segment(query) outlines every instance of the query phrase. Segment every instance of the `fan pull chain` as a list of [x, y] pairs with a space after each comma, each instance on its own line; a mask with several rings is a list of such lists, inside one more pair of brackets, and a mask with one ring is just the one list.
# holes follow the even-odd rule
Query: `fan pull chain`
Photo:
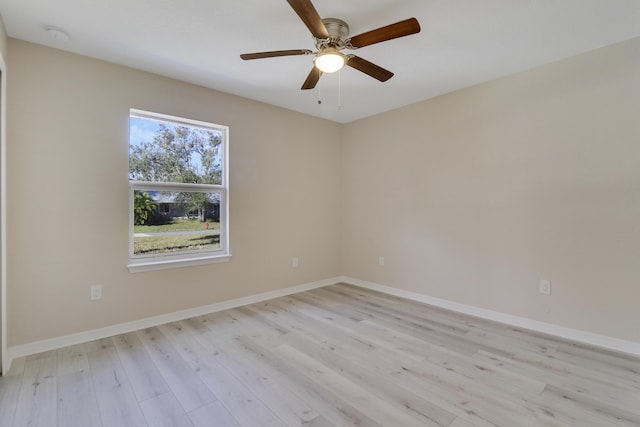
[[321, 92], [320, 85], [317, 86], [318, 90], [317, 91], [318, 97], [317, 101], [318, 105], [322, 104], [321, 96]]
[[341, 110], [341, 69], [338, 73], [338, 110]]

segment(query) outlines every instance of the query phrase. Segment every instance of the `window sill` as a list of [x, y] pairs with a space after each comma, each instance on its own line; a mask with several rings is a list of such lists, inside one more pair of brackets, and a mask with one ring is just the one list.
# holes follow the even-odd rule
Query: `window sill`
[[159, 260], [131, 261], [127, 266], [131, 273], [143, 272], [167, 269], [179, 268], [217, 263], [228, 262], [231, 258], [231, 254], [226, 254], [222, 255], [216, 255], [201, 257], [187, 258], [167, 260]]

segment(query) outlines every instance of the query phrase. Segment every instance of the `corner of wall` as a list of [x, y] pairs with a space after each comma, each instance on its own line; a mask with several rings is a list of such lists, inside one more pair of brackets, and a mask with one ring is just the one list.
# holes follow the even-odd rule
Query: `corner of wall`
[[8, 368], [7, 356], [6, 323], [6, 67], [7, 37], [1, 14], [0, 16], [0, 368], [3, 374], [5, 373]]

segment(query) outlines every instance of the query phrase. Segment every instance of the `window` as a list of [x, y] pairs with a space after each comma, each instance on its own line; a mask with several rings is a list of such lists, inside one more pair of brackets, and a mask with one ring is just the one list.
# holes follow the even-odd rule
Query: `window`
[[130, 237], [129, 264], [130, 271], [143, 271], [225, 261], [230, 257], [228, 241], [228, 172], [227, 167], [228, 127], [218, 125], [132, 109], [130, 113], [129, 130], [129, 168], [130, 206], [129, 233]]

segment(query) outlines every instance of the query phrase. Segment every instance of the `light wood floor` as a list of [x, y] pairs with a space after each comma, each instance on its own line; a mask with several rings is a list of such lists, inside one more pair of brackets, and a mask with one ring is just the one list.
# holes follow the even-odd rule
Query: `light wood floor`
[[280, 426], [484, 426], [640, 426], [640, 359], [584, 346], [346, 285], [336, 285], [261, 303], [31, 356], [14, 362], [11, 374], [0, 379], [0, 426], [7, 426]]

